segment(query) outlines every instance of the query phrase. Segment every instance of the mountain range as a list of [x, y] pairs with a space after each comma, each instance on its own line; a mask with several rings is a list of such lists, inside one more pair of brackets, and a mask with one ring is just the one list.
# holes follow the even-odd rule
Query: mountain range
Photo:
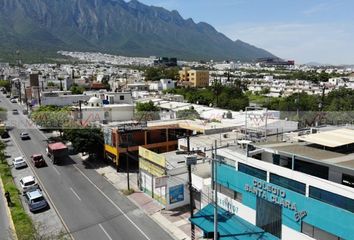
[[128, 2], [121, 0], [0, 0], [0, 59], [6, 60], [14, 57], [17, 49], [25, 59], [31, 57], [37, 60], [55, 55], [58, 50], [77, 51], [90, 51], [129, 56], [159, 56], [176, 57], [187, 60], [235, 60], [248, 61], [263, 57], [274, 57], [271, 53], [246, 43], [239, 40], [233, 41], [207, 23], [202, 22], [196, 23], [191, 19], [183, 19], [177, 11], [169, 11], [160, 7], [148, 6], [135, 0]]

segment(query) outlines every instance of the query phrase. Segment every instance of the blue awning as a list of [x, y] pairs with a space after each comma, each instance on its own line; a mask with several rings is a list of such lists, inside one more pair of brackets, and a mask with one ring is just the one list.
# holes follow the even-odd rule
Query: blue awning
[[[226, 240], [278, 240], [278, 238], [266, 232], [262, 229], [227, 211], [221, 208], [218, 208], [218, 225], [219, 239]], [[209, 204], [198, 212], [192, 218], [188, 219], [194, 224], [204, 231], [205, 234], [209, 234], [214, 232], [214, 208], [213, 204]]]

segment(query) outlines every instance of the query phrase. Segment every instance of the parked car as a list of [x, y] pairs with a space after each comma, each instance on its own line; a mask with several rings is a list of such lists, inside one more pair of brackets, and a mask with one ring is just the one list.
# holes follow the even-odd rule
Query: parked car
[[1, 135], [1, 137], [2, 139], [6, 139], [10, 137], [8, 131], [6, 130], [5, 129]]
[[10, 98], [11, 96], [12, 95], [8, 94], [7, 93], [6, 98]]
[[24, 196], [27, 204], [28, 204], [29, 208], [30, 211], [33, 212], [38, 211], [44, 209], [48, 207], [48, 204], [42, 193], [40, 189], [34, 189], [26, 192]]
[[43, 154], [35, 154], [31, 156], [31, 159], [35, 167], [42, 167], [46, 165], [46, 163], [42, 155]]
[[12, 160], [14, 161], [12, 161], [15, 168], [15, 169], [24, 168], [22, 167], [27, 167], [27, 164], [25, 160], [22, 156], [18, 157], [17, 157]]
[[17, 100], [14, 98], [13, 98], [9, 100], [11, 101], [9, 102], [13, 103], [17, 103]]
[[28, 133], [27, 132], [24, 132], [20, 133], [21, 140], [26, 140], [30, 139], [30, 137]]
[[39, 188], [38, 184], [33, 176], [27, 176], [20, 179], [20, 184], [22, 189], [24, 193], [29, 190], [34, 189], [35, 189]]
[[13, 109], [12, 112], [14, 115], [18, 115], [19, 113], [17, 109]]

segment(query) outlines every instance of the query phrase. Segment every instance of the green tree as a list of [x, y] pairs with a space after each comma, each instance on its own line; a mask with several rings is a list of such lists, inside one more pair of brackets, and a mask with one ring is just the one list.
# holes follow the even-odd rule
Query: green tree
[[48, 82], [47, 85], [49, 87], [54, 87], [58, 85], [53, 82]]
[[161, 79], [170, 79], [175, 80], [179, 79], [179, 68], [177, 67], [149, 67], [145, 69], [144, 74], [146, 80], [151, 81], [157, 81]]
[[223, 86], [221, 82], [222, 81], [216, 80], [214, 80], [212, 84], [211, 89], [215, 97], [216, 101], [216, 106], [219, 106], [219, 97], [223, 90]]
[[71, 87], [70, 90], [72, 94], [82, 94], [85, 90], [86, 89], [82, 86], [78, 86], [78, 85], [74, 83]]
[[4, 87], [5, 88], [7, 92], [11, 91], [11, 82], [7, 80], [0, 80], [0, 88]]
[[138, 102], [136, 105], [136, 110], [135, 119], [139, 121], [145, 121], [158, 120], [159, 118], [159, 107], [155, 106], [153, 102], [150, 100], [149, 102], [141, 103]]
[[62, 130], [64, 125], [69, 123], [71, 121], [70, 114], [71, 113], [70, 108], [66, 107], [61, 107], [49, 105], [50, 106], [41, 106], [37, 109], [32, 112], [30, 117], [36, 124], [44, 128]]
[[181, 110], [177, 111], [176, 116], [177, 118], [182, 119], [191, 119], [189, 120], [199, 119], [200, 117], [200, 116], [196, 110], [192, 107], [189, 109]]
[[101, 130], [102, 129], [90, 127], [84, 127], [76, 125], [70, 125], [72, 126], [67, 126], [64, 128], [63, 135], [64, 139], [70, 141], [72, 144], [75, 151], [80, 153], [85, 152], [91, 155], [95, 154], [100, 156], [103, 152], [104, 142], [103, 134]]
[[339, 89], [331, 91], [325, 98], [324, 103], [324, 109], [327, 111], [353, 111], [354, 109], [354, 90], [350, 89], [343, 88], [339, 88]]
[[263, 95], [269, 94], [270, 92], [270, 88], [268, 87], [266, 87], [262, 89], [260, 93]]
[[159, 108], [158, 107], [154, 105], [154, 104], [151, 100], [148, 102], [138, 102], [136, 105], [136, 111], [139, 112], [154, 112], [159, 111]]

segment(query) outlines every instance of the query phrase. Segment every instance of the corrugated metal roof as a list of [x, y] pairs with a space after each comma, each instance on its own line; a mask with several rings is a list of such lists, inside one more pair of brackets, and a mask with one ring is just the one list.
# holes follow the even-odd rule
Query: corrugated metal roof
[[319, 133], [302, 136], [297, 137], [297, 139], [303, 141], [312, 143], [328, 147], [338, 147], [346, 145], [353, 144], [354, 142], [354, 130], [350, 129], [337, 129], [337, 130], [322, 132]]

